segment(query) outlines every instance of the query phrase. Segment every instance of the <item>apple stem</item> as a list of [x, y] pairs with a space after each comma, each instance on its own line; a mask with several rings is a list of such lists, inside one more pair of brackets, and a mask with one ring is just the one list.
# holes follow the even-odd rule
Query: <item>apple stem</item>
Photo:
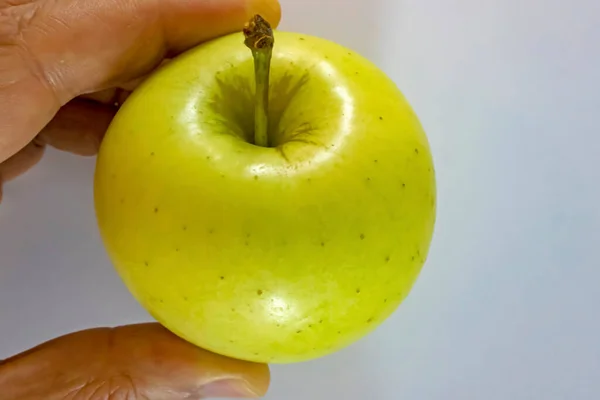
[[243, 32], [245, 36], [245, 44], [252, 52], [254, 61], [255, 79], [255, 115], [254, 144], [258, 146], [269, 147], [268, 128], [269, 88], [270, 68], [274, 39], [272, 28], [268, 22], [259, 15], [255, 15], [245, 26]]

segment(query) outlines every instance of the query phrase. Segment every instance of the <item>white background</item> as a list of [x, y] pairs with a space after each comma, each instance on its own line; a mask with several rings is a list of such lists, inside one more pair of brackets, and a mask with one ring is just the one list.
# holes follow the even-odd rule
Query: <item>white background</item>
[[[283, 0], [284, 16], [281, 28], [323, 36], [352, 47], [372, 59], [394, 78], [420, 116], [429, 135], [436, 162], [439, 188], [439, 217], [431, 255], [414, 290], [395, 315], [374, 334], [341, 353], [312, 363], [274, 367], [270, 400], [467, 400], [589, 400], [600, 399], [600, 110], [600, 3], [596, 0]], [[51, 151], [37, 168], [5, 188], [5, 200], [0, 209], [0, 359], [72, 330], [102, 325], [114, 325], [149, 320], [147, 315], [133, 300], [106, 259], [96, 228], [92, 200], [93, 160]]]

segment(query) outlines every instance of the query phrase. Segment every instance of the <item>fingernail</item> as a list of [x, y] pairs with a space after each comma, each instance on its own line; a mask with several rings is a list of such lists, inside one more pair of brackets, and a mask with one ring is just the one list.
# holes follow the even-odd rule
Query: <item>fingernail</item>
[[247, 4], [248, 12], [251, 15], [259, 14], [269, 22], [273, 28], [278, 27], [281, 17], [281, 7], [279, 1], [275, 0], [247, 0]]
[[201, 392], [202, 394], [201, 398], [258, 398], [259, 396], [256, 392], [252, 390], [248, 383], [242, 380], [234, 379], [225, 379], [212, 382], [202, 387]]

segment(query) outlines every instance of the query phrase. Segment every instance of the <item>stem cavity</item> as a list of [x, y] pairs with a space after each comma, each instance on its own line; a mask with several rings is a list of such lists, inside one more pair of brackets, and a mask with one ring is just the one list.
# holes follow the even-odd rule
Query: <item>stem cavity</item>
[[254, 144], [258, 146], [269, 147], [268, 126], [269, 92], [270, 67], [274, 40], [273, 32], [269, 23], [259, 15], [255, 15], [244, 27], [243, 31], [245, 38], [244, 44], [252, 51], [254, 61], [255, 77], [255, 117]]

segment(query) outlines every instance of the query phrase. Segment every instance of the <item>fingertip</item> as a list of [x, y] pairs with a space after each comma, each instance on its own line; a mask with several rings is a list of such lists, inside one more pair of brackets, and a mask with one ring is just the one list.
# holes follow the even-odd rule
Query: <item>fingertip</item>
[[251, 377], [251, 383], [255, 394], [259, 397], [264, 397], [267, 393], [269, 389], [271, 381], [271, 376], [270, 369], [269, 365], [265, 364], [256, 364], [256, 369], [255, 373]]
[[212, 382], [202, 387], [198, 393], [199, 399], [218, 398], [245, 398], [249, 399], [254, 398], [261, 398], [266, 394], [266, 390], [261, 390], [251, 383], [250, 382], [238, 379], [224, 379]]
[[0, 164], [0, 175], [3, 182], [7, 182], [23, 174], [29, 170], [41, 160], [44, 154], [46, 145], [37, 139], [33, 140], [18, 152]]
[[145, 340], [152, 341], [153, 353], [156, 361], [161, 361], [162, 366], [167, 359], [171, 362], [177, 361], [178, 376], [181, 380], [184, 390], [189, 392], [192, 397], [207, 398], [258, 398], [264, 396], [269, 389], [271, 376], [269, 366], [264, 364], [230, 358], [198, 347], [180, 338], [161, 325], [156, 324], [140, 324], [121, 328], [124, 332], [128, 330], [131, 337], [136, 337], [133, 331], [144, 332]]
[[281, 18], [281, 7], [278, 0], [224, 0], [216, 2], [211, 2], [196, 0], [182, 3], [176, 0], [169, 0], [161, 3], [161, 20], [163, 21], [167, 51], [165, 57], [173, 57], [194, 46], [221, 36], [237, 32], [241, 33], [245, 23], [256, 14], [261, 14], [274, 28], [278, 25]]
[[281, 5], [279, 1], [275, 0], [247, 0], [247, 5], [249, 17], [258, 14], [268, 21], [273, 28], [276, 28], [279, 24], [281, 20]]
[[197, 390], [201, 398], [225, 397], [234, 398], [259, 398], [264, 396], [268, 391], [270, 384], [270, 370], [268, 365], [233, 359], [200, 349], [197, 349], [200, 359], [199, 365], [202, 371], [199, 375], [206, 377], [206, 371], [219, 378], [215, 381], [202, 383]]

